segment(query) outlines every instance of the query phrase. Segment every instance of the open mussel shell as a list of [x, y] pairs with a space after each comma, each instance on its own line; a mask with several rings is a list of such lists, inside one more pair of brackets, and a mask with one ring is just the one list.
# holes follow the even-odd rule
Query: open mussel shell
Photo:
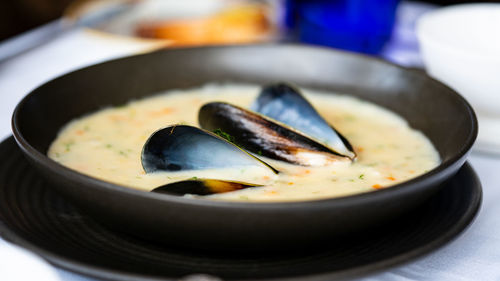
[[237, 145], [256, 154], [270, 158], [296, 164], [308, 166], [321, 166], [338, 161], [343, 158], [329, 148], [295, 131], [264, 116], [230, 104], [221, 102], [212, 102], [204, 105], [199, 112], [199, 123], [202, 128], [213, 131], [218, 131], [222, 133]]
[[181, 125], [177, 125], [161, 129], [152, 134], [143, 147], [141, 158], [143, 168], [148, 173], [160, 171], [168, 171], [172, 172], [190, 170], [217, 169], [224, 168], [253, 167], [257, 166], [262, 167], [265, 172], [273, 174], [278, 173], [275, 169], [224, 139], [214, 134], [192, 126]]
[[356, 156], [351, 144], [341, 134], [325, 121], [307, 100], [302, 95], [299, 90], [285, 83], [278, 83], [263, 88], [258, 97], [250, 108], [254, 111], [278, 121], [289, 126], [331, 149], [338, 154], [349, 158], [353, 160]]
[[183, 195], [187, 194], [200, 195], [207, 195], [223, 193], [230, 192], [252, 187], [257, 187], [262, 185], [231, 181], [216, 180], [214, 179], [198, 179], [196, 180], [188, 180], [176, 182], [164, 185], [156, 188], [152, 190], [152, 192], [173, 195]]

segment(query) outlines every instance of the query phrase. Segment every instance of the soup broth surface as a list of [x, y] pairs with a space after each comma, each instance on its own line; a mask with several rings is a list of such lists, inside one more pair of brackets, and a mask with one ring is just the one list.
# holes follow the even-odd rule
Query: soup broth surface
[[107, 108], [72, 121], [63, 128], [48, 151], [49, 157], [65, 166], [91, 176], [107, 181], [137, 189], [148, 191], [165, 184], [195, 177], [245, 181], [265, 185], [227, 193], [206, 196], [202, 197], [217, 200], [269, 201], [289, 201], [319, 199], [344, 196], [386, 188], [420, 175], [437, 166], [440, 161], [439, 156], [429, 140], [420, 132], [410, 128], [404, 119], [382, 107], [349, 96], [306, 90], [302, 90], [303, 94], [322, 116], [350, 141], [358, 156], [355, 162], [339, 161], [323, 167], [304, 167], [257, 156], [281, 172], [272, 176], [261, 174], [258, 169], [247, 169], [239, 168], [219, 170], [196, 170], [180, 172], [162, 172], [146, 174], [141, 166], [141, 153], [144, 143], [155, 130], [177, 124], [198, 126], [198, 110], [208, 102], [221, 101], [248, 108], [258, 95], [260, 87], [251, 85], [210, 84], [200, 88], [185, 90], [173, 90], [117, 107]]

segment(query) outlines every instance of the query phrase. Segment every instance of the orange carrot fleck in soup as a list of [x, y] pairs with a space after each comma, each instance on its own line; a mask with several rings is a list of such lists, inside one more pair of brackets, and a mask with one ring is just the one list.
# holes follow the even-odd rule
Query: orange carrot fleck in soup
[[157, 117], [161, 116], [168, 115], [175, 111], [175, 109], [173, 108], [167, 107], [160, 110], [154, 111], [148, 114], [153, 117]]
[[310, 174], [311, 172], [311, 171], [307, 169], [308, 170], [301, 171], [293, 175], [300, 177], [306, 176]]
[[113, 121], [117, 122], [118, 121], [124, 121], [128, 120], [128, 118], [124, 116], [118, 115], [112, 115], [108, 117]]

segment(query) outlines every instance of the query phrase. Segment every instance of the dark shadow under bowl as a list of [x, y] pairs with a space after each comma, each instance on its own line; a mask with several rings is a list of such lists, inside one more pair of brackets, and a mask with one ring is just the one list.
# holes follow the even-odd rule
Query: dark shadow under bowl
[[[290, 45], [257, 45], [253, 46], [216, 47], [165, 50], [111, 61], [81, 69], [53, 80], [36, 89], [20, 102], [13, 115], [13, 131], [17, 142], [30, 161], [58, 191], [94, 218], [115, 229], [164, 243], [199, 248], [261, 250], [311, 244], [326, 239], [332, 239], [366, 227], [381, 223], [405, 212], [423, 201], [439, 189], [441, 183], [456, 173], [463, 164], [477, 134], [477, 122], [473, 111], [467, 102], [452, 90], [421, 72], [403, 68], [369, 57], [329, 49]], [[95, 179], [66, 168], [48, 158], [46, 152], [62, 126], [72, 119], [106, 106], [123, 104], [128, 101], [173, 88], [191, 88], [215, 81], [266, 84], [278, 81], [288, 81], [302, 87], [349, 94], [370, 101], [394, 111], [406, 119], [412, 127], [421, 131], [433, 142], [443, 161], [436, 169], [414, 179], [385, 190], [335, 199], [284, 203], [217, 202], [162, 195], [134, 190]]]

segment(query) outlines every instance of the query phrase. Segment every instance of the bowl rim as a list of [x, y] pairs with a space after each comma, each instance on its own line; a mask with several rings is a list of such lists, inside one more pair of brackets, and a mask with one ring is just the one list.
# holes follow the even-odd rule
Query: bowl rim
[[[478, 123], [475, 112], [469, 103], [464, 98], [451, 88], [431, 77], [422, 71], [405, 67], [389, 62], [377, 57], [325, 47], [300, 44], [273, 44], [266, 44], [218, 45], [198, 47], [170, 48], [165, 48], [148, 53], [128, 56], [113, 59], [80, 68], [47, 81], [29, 92], [17, 105], [13, 113], [11, 123], [14, 137], [20, 149], [33, 160], [46, 168], [59, 177], [69, 178], [74, 182], [85, 182], [90, 185], [113, 192], [123, 193], [127, 195], [143, 197], [143, 199], [171, 203], [201, 207], [241, 209], [262, 210], [303, 209], [321, 209], [331, 207], [332, 203], [339, 208], [352, 206], [354, 204], [374, 203], [387, 196], [392, 197], [412, 193], [415, 189], [426, 188], [441, 177], [442, 172], [446, 170], [462, 159], [465, 163], [465, 158], [474, 143], [478, 133]], [[452, 96], [464, 106], [471, 121], [471, 132], [464, 141], [460, 150], [455, 153], [450, 159], [442, 162], [431, 170], [414, 178], [383, 189], [340, 197], [315, 199], [296, 201], [277, 201], [269, 202], [211, 200], [163, 194], [159, 194], [136, 189], [98, 179], [71, 169], [53, 160], [33, 147], [24, 137], [18, 124], [23, 107], [36, 93], [40, 89], [63, 78], [99, 65], [110, 64], [118, 61], [165, 52], [177, 52], [216, 49], [220, 50], [252, 48], [264, 50], [269, 47], [274, 48], [289, 48], [316, 51], [336, 52], [342, 55], [361, 57], [368, 60], [394, 67], [400, 70], [413, 72], [423, 76], [435, 85], [447, 90], [442, 93]]]
[[[472, 51], [466, 49], [461, 46], [450, 44], [434, 34], [424, 31], [430, 29], [434, 25], [431, 21], [436, 21], [436, 17], [442, 19], [444, 15], [454, 14], [455, 19], [458, 13], [471, 13], [472, 9], [479, 9], [483, 10], [494, 7], [496, 9], [500, 11], [500, 3], [464, 3], [462, 4], [458, 4], [432, 10], [425, 13], [417, 19], [415, 26], [416, 35], [419, 42], [420, 48], [425, 47], [424, 45], [432, 46], [453, 54], [476, 59], [489, 63], [500, 62], [500, 55], [494, 55], [488, 52]], [[474, 12], [476, 14], [480, 13]]]

